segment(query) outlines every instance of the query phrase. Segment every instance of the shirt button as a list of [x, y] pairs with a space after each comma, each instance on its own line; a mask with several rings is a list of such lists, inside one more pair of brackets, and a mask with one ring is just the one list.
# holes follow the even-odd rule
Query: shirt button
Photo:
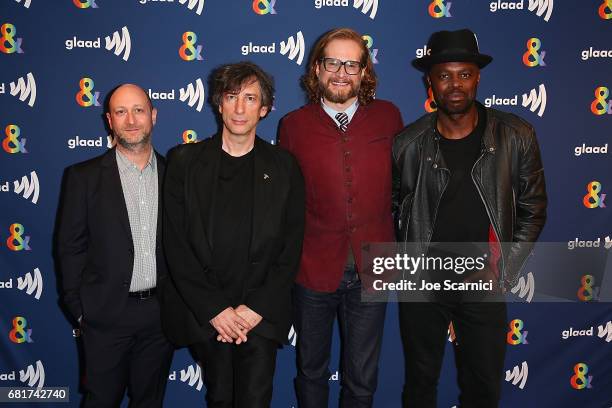
[[345, 151], [344, 154], [344, 156], [349, 156], [350, 155], [350, 151]]
[[350, 228], [350, 231], [354, 233], [356, 230], [356, 226], [355, 228], [354, 226]]
[[433, 165], [433, 168], [437, 168], [438, 166], [435, 162]]
[[344, 142], [348, 142], [348, 138], [347, 137], [343, 137], [342, 140]]

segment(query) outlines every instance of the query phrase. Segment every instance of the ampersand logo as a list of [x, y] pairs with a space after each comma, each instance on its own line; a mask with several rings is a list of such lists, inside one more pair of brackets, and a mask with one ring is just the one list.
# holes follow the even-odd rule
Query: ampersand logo
[[377, 56], [378, 52], [378, 48], [373, 48], [372, 49], [374, 41], [373, 39], [374, 38], [369, 35], [363, 35], [362, 38], [366, 44], [366, 46], [369, 50], [371, 59], [373, 64], [378, 64]]
[[527, 42], [527, 51], [523, 55], [522, 60], [524, 64], [528, 67], [542, 66], [546, 66], [544, 59], [547, 51], [542, 51], [538, 52], [541, 47], [541, 43], [540, 39], [536, 38], [530, 38]]
[[16, 28], [13, 24], [5, 23], [0, 28], [1, 37], [0, 38], [0, 51], [6, 54], [19, 53], [17, 54], [23, 53], [21, 46], [22, 42], [22, 38], [14, 38], [17, 32]]
[[591, 275], [584, 275], [581, 279], [581, 285], [577, 293], [579, 300], [586, 302], [593, 300], [595, 298], [593, 286], [595, 282], [595, 278]]
[[453, 17], [450, 13], [450, 9], [452, 4], [452, 2], [444, 3], [445, 0], [435, 0], [430, 3], [428, 10], [431, 17], [436, 18], [449, 17]]
[[2, 143], [3, 148], [6, 152], [11, 154], [20, 153], [28, 153], [25, 147], [27, 139], [25, 138], [19, 139], [20, 135], [20, 129], [17, 125], [11, 124], [5, 128], [5, 133], [6, 137]]
[[591, 382], [592, 380], [592, 376], [587, 376], [589, 368], [587, 364], [583, 363], [579, 363], [574, 366], [574, 374], [571, 378], [570, 382], [572, 387], [577, 390], [588, 388], [592, 388]]
[[88, 8], [98, 8], [98, 6], [95, 1], [96, 0], [73, 0], [74, 5], [79, 8], [83, 9]]
[[190, 31], [183, 33], [182, 38], [183, 44], [179, 50], [179, 54], [181, 58], [186, 61], [203, 60], [202, 54], [202, 45], [196, 45], [197, 37], [196, 33]]
[[185, 130], [183, 133], [182, 137], [185, 144], [192, 143], [194, 143], [198, 141], [197, 138], [197, 133], [193, 130]]
[[597, 181], [592, 181], [586, 186], [587, 194], [583, 198], [583, 205], [587, 208], [591, 209], [599, 207], [602, 208], [606, 208], [605, 201], [606, 195], [605, 193], [601, 193], [602, 187], [601, 183]]
[[608, 88], [603, 86], [595, 89], [595, 99], [591, 104], [591, 112], [596, 115], [612, 114], [612, 104], [607, 99], [610, 93]]
[[527, 337], [528, 331], [522, 331], [524, 324], [522, 320], [518, 319], [513, 319], [509, 324], [510, 331], [507, 334], [507, 343], [511, 345], [528, 344], [526, 337]]
[[612, 0], [604, 0], [602, 4], [599, 6], [598, 13], [601, 18], [604, 19], [609, 20], [607, 19], [612, 19]]
[[252, 8], [255, 13], [259, 15], [273, 14], [277, 14], [275, 9], [274, 8], [276, 0], [270, 0], [272, 1], [264, 0], [254, 0], [252, 4]]
[[19, 344], [27, 342], [28, 343], [33, 343], [31, 336], [32, 329], [27, 329], [27, 320], [21, 316], [16, 316], [12, 321], [13, 329], [9, 333], [9, 339], [13, 342]]
[[27, 251], [31, 250], [29, 244], [30, 236], [23, 236], [25, 229], [22, 224], [15, 223], [9, 227], [10, 235], [7, 240], [7, 245], [10, 250], [15, 251], [20, 251], [24, 250]]
[[434, 112], [437, 110], [437, 106], [434, 99], [431, 86], [428, 89], [428, 97], [425, 102], [424, 105], [425, 111], [429, 113]]
[[76, 95], [76, 100], [79, 105], [83, 107], [100, 106], [99, 99], [99, 92], [92, 93], [94, 86], [94, 81], [90, 78], [84, 77], [79, 82], [80, 91]]

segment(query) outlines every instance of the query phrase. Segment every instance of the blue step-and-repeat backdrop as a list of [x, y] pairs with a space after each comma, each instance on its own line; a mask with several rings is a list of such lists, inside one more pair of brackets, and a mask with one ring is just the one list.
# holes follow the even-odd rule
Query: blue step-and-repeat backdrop
[[[549, 218], [541, 240], [565, 243], [567, 251], [584, 246], [612, 247], [612, 204], [604, 197], [612, 192], [612, 175], [608, 150], [612, 135], [612, 0], [434, 0], [1, 0], [0, 5], [0, 139], [0, 238], [0, 386], [70, 386], [70, 407], [79, 402], [79, 341], [58, 305], [57, 276], [52, 257], [52, 235], [62, 173], [66, 166], [102, 153], [114, 144], [103, 125], [103, 101], [109, 90], [123, 82], [135, 82], [148, 91], [159, 112], [153, 138], [157, 150], [164, 153], [172, 146], [204, 139], [216, 131], [215, 116], [206, 101], [208, 73], [219, 64], [244, 60], [254, 61], [274, 76], [277, 90], [274, 111], [259, 125], [258, 134], [273, 143], [280, 117], [306, 102], [300, 83], [311, 47], [322, 33], [337, 26], [350, 26], [365, 36], [379, 79], [377, 97], [395, 102], [407, 124], [434, 108], [420, 73], [411, 67], [410, 60], [428, 53], [425, 43], [433, 31], [468, 27], [478, 34], [480, 49], [495, 59], [482, 73], [478, 99], [487, 105], [515, 113], [535, 125], [543, 156], [549, 197]], [[603, 282], [589, 278], [590, 270], [579, 271], [583, 278], [575, 284], [584, 296], [562, 303], [531, 303], [529, 293], [539, 283], [536, 269], [526, 274], [512, 296], [525, 298], [525, 302], [509, 304], [509, 329], [502, 407], [612, 407], [612, 303], [596, 301]], [[398, 407], [404, 374], [396, 304], [389, 304], [375, 407]], [[199, 368], [185, 349], [175, 352], [165, 401], [168, 407], [202, 406], [205, 392]], [[289, 345], [279, 353], [272, 407], [294, 407], [293, 378], [295, 374], [294, 349]], [[457, 404], [457, 387], [450, 341], [439, 388], [441, 408]], [[338, 338], [336, 334], [330, 381], [334, 400], [338, 394]]]

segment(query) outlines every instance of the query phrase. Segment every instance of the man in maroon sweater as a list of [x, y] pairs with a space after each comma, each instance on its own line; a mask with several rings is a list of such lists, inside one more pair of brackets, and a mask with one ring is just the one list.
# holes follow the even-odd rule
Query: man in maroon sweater
[[298, 341], [296, 391], [300, 407], [328, 407], [330, 354], [334, 319], [338, 316], [342, 338], [341, 407], [371, 407], [377, 384], [378, 363], [386, 308], [386, 303], [361, 302], [361, 247], [364, 242], [394, 242], [391, 208], [391, 150], [393, 138], [403, 127], [399, 110], [390, 102], [375, 99], [376, 79], [370, 55], [360, 35], [351, 29], [339, 28], [323, 34], [311, 54], [308, 73], [303, 80], [311, 103], [285, 116], [281, 124], [279, 138], [281, 145], [295, 155], [301, 167], [306, 183], [306, 219], [302, 258], [294, 293], [294, 318]]

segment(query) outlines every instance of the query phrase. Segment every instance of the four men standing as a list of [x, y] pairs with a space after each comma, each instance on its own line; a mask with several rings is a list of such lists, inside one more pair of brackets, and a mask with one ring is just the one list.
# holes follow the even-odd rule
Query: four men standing
[[[377, 80], [369, 53], [359, 33], [342, 27], [325, 33], [314, 46], [304, 84], [310, 103], [286, 116], [279, 125], [280, 149], [256, 137], [257, 123], [272, 110], [274, 88], [271, 78], [256, 65], [246, 62], [221, 66], [211, 76], [211, 101], [219, 115], [220, 133], [199, 143], [179, 146], [170, 151], [163, 193], [163, 211], [160, 202], [163, 159], [154, 155], [149, 137], [157, 115], [144, 91], [133, 85], [122, 85], [111, 96], [107, 117], [118, 142], [117, 149], [68, 169], [58, 225], [59, 259], [64, 281], [64, 301], [82, 328], [87, 362], [88, 406], [117, 406], [128, 383], [134, 406], [161, 406], [172, 350], [160, 327], [175, 346], [188, 346], [203, 365], [208, 407], [266, 407], [270, 405], [277, 348], [285, 343], [292, 319], [298, 336], [296, 391], [300, 408], [328, 406], [331, 344], [334, 322], [337, 316], [342, 342], [340, 406], [371, 407], [376, 389], [386, 303], [362, 301], [364, 265], [360, 248], [367, 242], [394, 242], [393, 209], [398, 220], [399, 241], [419, 243], [426, 252], [431, 242], [488, 242], [491, 257], [486, 269], [466, 278], [496, 281], [497, 303], [437, 302], [400, 304], [400, 325], [406, 360], [405, 407], [433, 407], [448, 323], [455, 323], [462, 406], [497, 406], [505, 346], [505, 305], [499, 292], [511, 285], [545, 222], [546, 196], [541, 162], [533, 128], [516, 116], [485, 108], [474, 100], [480, 71], [492, 58], [479, 53], [474, 34], [467, 30], [434, 33], [428, 45], [432, 54], [412, 63], [425, 72], [439, 110], [402, 130], [401, 112], [390, 102], [375, 99]], [[169, 271], [159, 241], [162, 210], [165, 253]]]

